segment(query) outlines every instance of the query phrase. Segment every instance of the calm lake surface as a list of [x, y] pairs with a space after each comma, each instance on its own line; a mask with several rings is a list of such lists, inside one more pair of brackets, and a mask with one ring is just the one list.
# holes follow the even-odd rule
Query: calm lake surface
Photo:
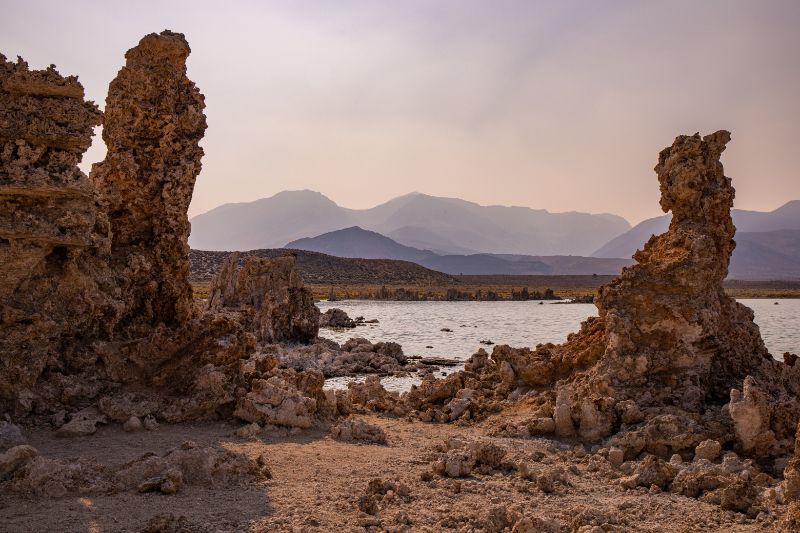
[[[335, 302], [322, 301], [317, 304], [322, 312], [333, 307], [341, 308], [352, 318], [362, 315], [366, 319], [378, 319], [379, 323], [342, 331], [322, 329], [319, 335], [341, 343], [352, 337], [363, 337], [371, 341], [394, 341], [402, 345], [405, 354], [465, 359], [483, 346], [490, 354], [492, 347], [480, 344], [480, 340], [490, 340], [497, 344], [506, 344], [516, 347], [534, 347], [539, 343], [564, 341], [569, 333], [578, 331], [582, 321], [597, 314], [594, 304], [558, 304], [534, 301], [520, 302], [397, 302], [352, 300]], [[767, 347], [779, 360], [784, 352], [800, 353], [800, 299], [743, 299], [739, 302], [752, 308]], [[442, 332], [441, 328], [449, 328], [453, 332]]]

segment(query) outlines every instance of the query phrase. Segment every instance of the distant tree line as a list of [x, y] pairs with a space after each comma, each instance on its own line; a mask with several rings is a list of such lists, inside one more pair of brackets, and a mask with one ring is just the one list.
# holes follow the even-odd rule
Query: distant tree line
[[375, 290], [347, 291], [338, 295], [332, 287], [329, 293], [328, 301], [335, 301], [342, 299], [382, 300], [391, 301], [517, 301], [540, 300], [562, 300], [560, 296], [556, 295], [552, 289], [548, 288], [543, 292], [531, 291], [526, 287], [520, 290], [512, 289], [510, 297], [505, 297], [492, 290], [463, 291], [455, 288], [449, 288], [445, 291], [417, 290], [402, 288], [389, 289], [385, 285]]

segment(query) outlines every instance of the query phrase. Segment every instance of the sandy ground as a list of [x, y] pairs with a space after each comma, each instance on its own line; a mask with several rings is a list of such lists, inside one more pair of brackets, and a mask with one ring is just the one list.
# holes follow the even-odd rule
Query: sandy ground
[[[450, 437], [485, 438], [486, 428], [429, 424], [369, 416], [365, 419], [385, 429], [389, 445], [354, 444], [331, 439], [324, 430], [311, 430], [290, 435], [280, 432], [244, 439], [233, 436], [238, 425], [219, 423], [164, 425], [152, 432], [126, 433], [118, 426], [103, 427], [93, 436], [75, 439], [55, 439], [49, 430], [29, 433], [30, 442], [43, 456], [63, 459], [92, 458], [105, 463], [120, 463], [138, 458], [147, 452], [163, 453], [189, 439], [202, 446], [217, 446], [254, 457], [266, 451], [273, 479], [264, 482], [244, 481], [239, 485], [209, 488], [188, 485], [175, 495], [128, 492], [113, 495], [30, 499], [7, 492], [0, 494], [0, 532], [92, 532], [142, 531], [151, 517], [164, 512], [187, 517], [190, 529], [172, 531], [346, 531], [383, 530], [406, 531], [474, 531], [501, 530], [507, 517], [532, 516], [535, 532], [552, 526], [562, 531], [607, 532], [773, 531], [776, 525], [767, 518], [752, 519], [690, 498], [640, 489], [624, 491], [615, 480], [622, 475], [598, 457], [575, 452], [570, 444], [541, 439], [492, 438], [493, 442], [508, 450], [507, 461], [528, 463], [534, 471], [554, 472], [561, 478], [552, 494], [543, 492], [534, 482], [523, 479], [517, 471], [496, 471], [457, 480], [429, 474], [439, 445]], [[370, 515], [359, 510], [359, 499], [366, 494], [369, 482], [375, 478], [408, 486], [411, 497], [382, 496]]]

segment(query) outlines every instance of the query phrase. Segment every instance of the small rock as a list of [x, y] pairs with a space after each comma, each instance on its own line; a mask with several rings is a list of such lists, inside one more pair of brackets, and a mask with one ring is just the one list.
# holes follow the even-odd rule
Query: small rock
[[123, 425], [124, 431], [129, 432], [133, 432], [142, 430], [143, 426], [141, 420], [135, 416], [131, 416]]
[[149, 415], [144, 418], [143, 425], [146, 430], [151, 431], [158, 429], [159, 424], [153, 415]]
[[709, 439], [698, 444], [695, 450], [695, 459], [705, 459], [712, 461], [718, 457], [721, 451], [721, 445], [718, 441]]
[[621, 466], [624, 461], [624, 453], [622, 449], [613, 447], [608, 450], [608, 459], [611, 464], [616, 467]]
[[105, 423], [106, 420], [104, 416], [98, 414], [91, 409], [87, 409], [74, 414], [72, 419], [56, 431], [56, 437], [68, 438], [93, 435], [96, 432], [98, 423]]
[[162, 475], [153, 477], [146, 480], [139, 484], [138, 491], [142, 493], [158, 491], [164, 494], [176, 494], [183, 484], [183, 476], [181, 471], [176, 468], [171, 468]]
[[38, 451], [30, 445], [20, 445], [12, 448], [0, 455], [0, 482], [38, 455]]
[[551, 434], [555, 431], [556, 427], [555, 420], [551, 417], [541, 417], [533, 420], [528, 427], [529, 431], [532, 436]]
[[261, 426], [255, 422], [244, 426], [237, 429], [235, 433], [237, 437], [242, 438], [250, 438], [255, 437], [261, 430]]
[[346, 441], [359, 441], [385, 445], [387, 441], [385, 431], [379, 426], [370, 424], [361, 419], [353, 418], [348, 418], [343, 420], [331, 428], [331, 435], [335, 440]]

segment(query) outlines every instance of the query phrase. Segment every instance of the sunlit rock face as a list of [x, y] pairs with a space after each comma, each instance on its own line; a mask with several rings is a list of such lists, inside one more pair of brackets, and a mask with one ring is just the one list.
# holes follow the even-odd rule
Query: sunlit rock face
[[629, 457], [644, 451], [664, 455], [691, 450], [705, 439], [716, 439], [752, 457], [766, 459], [789, 453], [800, 411], [796, 395], [800, 392], [800, 373], [791, 356], [783, 363], [772, 358], [765, 347], [750, 309], [729, 298], [721, 288], [735, 244], [731, 211], [735, 192], [719, 159], [731, 137], [726, 130], [702, 137], [698, 134], [677, 137], [672, 145], [661, 152], [655, 169], [661, 190], [661, 208], [674, 214], [668, 232], [651, 238], [634, 257], [638, 264], [628, 267], [613, 282], [601, 288], [595, 301], [600, 315], [583, 323], [580, 331], [569, 336], [565, 344], [540, 346], [534, 351], [496, 347], [482, 375], [487, 383], [497, 382], [501, 393], [533, 390], [532, 403], [555, 433], [595, 443], [612, 436]]
[[602, 362], [607, 372], [614, 378], [610, 384], [617, 387], [650, 386], [652, 403], [672, 403], [696, 411], [708, 402], [725, 403], [732, 387], [741, 387], [742, 380], [749, 374], [756, 376], [775, 366], [764, 345], [750, 309], [736, 302], [724, 293], [722, 285], [735, 244], [733, 238], [735, 230], [730, 214], [734, 196], [731, 180], [724, 175], [720, 156], [731, 136], [726, 130], [702, 137], [698, 135], [678, 137], [672, 146], [662, 151], [655, 169], [660, 184], [662, 209], [673, 213], [669, 231], [653, 238], [634, 257], [638, 264], [628, 268], [614, 281], [600, 290], [597, 305], [605, 325], [607, 345]]
[[103, 136], [108, 152], [104, 161], [93, 166], [91, 177], [107, 201], [108, 216], [112, 229], [112, 264], [125, 295], [126, 311], [120, 325], [132, 338], [146, 333], [148, 328], [161, 324], [172, 326], [183, 323], [194, 315], [191, 288], [188, 281], [188, 237], [190, 229], [187, 214], [196, 178], [200, 171], [203, 151], [199, 144], [206, 129], [204, 97], [186, 74], [186, 59], [190, 52], [189, 45], [182, 34], [165, 31], [160, 34], [149, 34], [125, 54], [126, 64], [110, 84], [103, 121]]
[[[694, 446], [702, 435], [735, 442], [739, 449], [751, 455], [764, 457], [785, 452], [782, 437], [793, 430], [798, 414], [796, 369], [773, 359], [765, 348], [751, 310], [724, 294], [722, 286], [734, 246], [735, 229], [730, 214], [735, 192], [719, 158], [731, 137], [726, 130], [707, 135], [678, 136], [672, 145], [661, 152], [655, 169], [660, 184], [662, 209], [674, 213], [667, 233], [652, 237], [634, 257], [638, 264], [626, 268], [618, 278], [600, 289], [596, 303], [600, 316], [591, 329], [603, 338], [602, 353], [590, 369], [570, 375], [559, 385], [568, 392], [569, 417], [578, 435], [592, 442], [614, 433], [630, 416], [631, 400], [645, 425], [641, 432], [645, 447], [664, 453]], [[756, 442], [747, 441], [751, 425], [767, 435]], [[564, 348], [584, 342], [588, 334], [583, 332], [571, 338]], [[770, 403], [782, 408], [763, 408]]]
[[[9, 63], [0, 55], [0, 346], [0, 415], [8, 413], [68, 429], [79, 426], [91, 433], [99, 421], [154, 417], [167, 422], [230, 416], [256, 380], [271, 380], [291, 397], [313, 405], [301, 422], [306, 427], [324, 411], [320, 372], [285, 372], [265, 363], [256, 343], [315, 339], [320, 315], [289, 258], [248, 263], [241, 276], [240, 306], [209, 311], [196, 307], [188, 280], [188, 208], [203, 153], [199, 145], [206, 128], [203, 96], [186, 75], [186, 59], [191, 50], [182, 34], [166, 31], [146, 36], [126, 54], [126, 64], [111, 83], [104, 114], [83, 98], [83, 89], [75, 77], [62, 78], [53, 68], [30, 72], [25, 62]], [[76, 167], [102, 117], [108, 154], [87, 176]], [[320, 381], [319, 391], [303, 384]]]

